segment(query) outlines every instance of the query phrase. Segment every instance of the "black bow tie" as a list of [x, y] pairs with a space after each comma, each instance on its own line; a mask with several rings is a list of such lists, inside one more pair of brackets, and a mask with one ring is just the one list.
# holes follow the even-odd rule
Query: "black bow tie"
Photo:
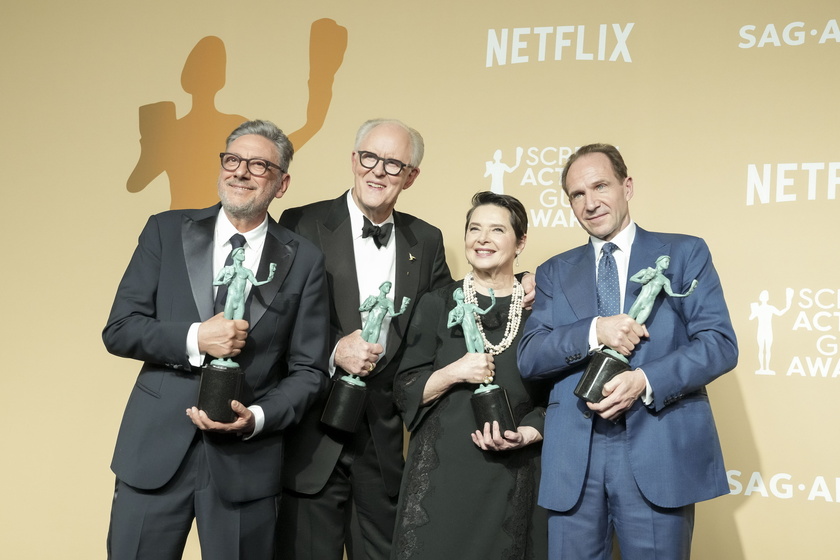
[[387, 223], [380, 226], [376, 226], [365, 216], [363, 216], [364, 223], [362, 231], [362, 238], [372, 237], [378, 249], [387, 244], [390, 237], [393, 226], [393, 223]]

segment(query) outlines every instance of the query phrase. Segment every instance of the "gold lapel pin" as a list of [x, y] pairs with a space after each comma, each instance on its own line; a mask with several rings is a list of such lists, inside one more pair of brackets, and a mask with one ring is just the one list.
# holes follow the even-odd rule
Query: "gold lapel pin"
[[416, 260], [416, 256], [415, 258], [410, 252], [409, 255], [409, 261], [413, 261]]

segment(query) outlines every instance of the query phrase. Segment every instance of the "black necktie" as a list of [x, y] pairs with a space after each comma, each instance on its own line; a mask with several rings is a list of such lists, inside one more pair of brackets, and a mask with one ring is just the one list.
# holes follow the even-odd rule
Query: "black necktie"
[[362, 233], [362, 238], [372, 237], [378, 249], [387, 244], [391, 234], [393, 223], [387, 223], [380, 226], [376, 226], [365, 216], [363, 216], [364, 223]]
[[[225, 261], [224, 266], [229, 266], [233, 264], [233, 251], [244, 246], [246, 241], [243, 235], [236, 233], [230, 238], [231, 250]], [[228, 290], [228, 286], [224, 284], [218, 286], [215, 300], [214, 309], [214, 313], [217, 314], [224, 310], [225, 303]]]
[[620, 292], [618, 275], [616, 263], [612, 254], [618, 247], [614, 243], [608, 242], [603, 245], [601, 257], [599, 261], [597, 282], [598, 314], [602, 317], [608, 317], [620, 314]]

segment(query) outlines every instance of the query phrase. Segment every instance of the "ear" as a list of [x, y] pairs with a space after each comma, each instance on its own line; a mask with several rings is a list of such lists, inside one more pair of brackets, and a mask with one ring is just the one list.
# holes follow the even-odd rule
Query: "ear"
[[632, 177], [627, 177], [624, 182], [625, 196], [625, 200], [628, 201], [633, 197], [634, 191], [633, 181]]
[[291, 178], [290, 174], [286, 173], [280, 181], [276, 191], [274, 197], [278, 199], [282, 198], [282, 197], [288, 189], [290, 184]]
[[413, 184], [417, 177], [420, 173], [420, 168], [412, 168], [407, 179], [405, 184], [402, 190], [406, 190]]
[[517, 246], [517, 250], [520, 254], [523, 251], [526, 245], [527, 238], [527, 234], [526, 234], [518, 241]]

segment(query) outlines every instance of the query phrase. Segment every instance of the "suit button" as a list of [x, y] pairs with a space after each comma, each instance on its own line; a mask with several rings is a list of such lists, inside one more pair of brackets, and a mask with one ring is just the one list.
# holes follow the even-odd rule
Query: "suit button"
[[589, 419], [591, 418], [593, 413], [589, 410], [585, 411], [583, 413], [584, 418]]

